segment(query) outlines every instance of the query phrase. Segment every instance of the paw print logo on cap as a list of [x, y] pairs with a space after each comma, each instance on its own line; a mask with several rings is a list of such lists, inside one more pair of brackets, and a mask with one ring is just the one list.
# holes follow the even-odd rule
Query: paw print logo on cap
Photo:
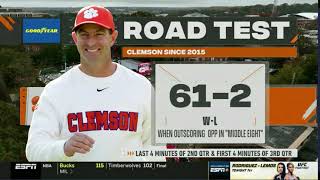
[[98, 12], [97, 14], [98, 11], [92, 8], [89, 9], [85, 11], [84, 12], [84, 18], [89, 19], [91, 19], [98, 16]]

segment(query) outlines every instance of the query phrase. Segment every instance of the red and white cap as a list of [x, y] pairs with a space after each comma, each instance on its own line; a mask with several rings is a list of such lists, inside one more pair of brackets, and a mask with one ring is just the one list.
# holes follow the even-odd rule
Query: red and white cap
[[112, 14], [109, 10], [101, 6], [92, 5], [83, 8], [79, 11], [76, 17], [73, 29], [71, 30], [74, 31], [80, 26], [84, 24], [91, 23], [96, 24], [108, 29], [112, 30], [112, 33], [115, 29], [115, 27]]

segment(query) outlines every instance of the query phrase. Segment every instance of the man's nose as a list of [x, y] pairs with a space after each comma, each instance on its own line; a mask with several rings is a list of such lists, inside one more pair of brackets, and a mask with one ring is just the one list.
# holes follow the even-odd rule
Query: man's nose
[[89, 38], [87, 40], [87, 45], [90, 47], [95, 45], [97, 40], [96, 40], [95, 36], [89, 36]]

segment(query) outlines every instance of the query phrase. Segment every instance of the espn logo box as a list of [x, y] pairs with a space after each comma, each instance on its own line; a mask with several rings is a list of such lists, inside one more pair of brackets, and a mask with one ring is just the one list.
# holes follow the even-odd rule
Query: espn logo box
[[226, 172], [229, 171], [225, 168], [210, 168], [210, 173], [222, 172]]
[[209, 175], [208, 179], [211, 180], [229, 180], [230, 178], [230, 162], [218, 161], [212, 161], [214, 162], [209, 162], [208, 165]]
[[11, 179], [40, 179], [41, 175], [41, 168], [40, 163], [26, 163], [16, 162], [12, 162], [11, 165]]

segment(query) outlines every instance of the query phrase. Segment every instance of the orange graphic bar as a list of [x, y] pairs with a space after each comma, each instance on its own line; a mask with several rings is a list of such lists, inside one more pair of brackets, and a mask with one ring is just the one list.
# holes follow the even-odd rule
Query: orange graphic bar
[[26, 109], [27, 105], [26, 107], [27, 92], [27, 88], [25, 87], [21, 87], [20, 90], [20, 125], [25, 125], [26, 121]]
[[199, 58], [204, 57], [231, 57], [238, 58], [242, 57], [259, 58], [267, 57], [274, 58], [297, 57], [297, 47], [286, 46], [288, 47], [122, 47], [122, 57], [127, 58], [174, 58], [174, 57], [178, 58], [195, 57]]
[[10, 24], [15, 24], [14, 18], [13, 20], [12, 18], [8, 16], [7, 19], [12, 23]]
[[298, 35], [294, 36], [290, 42], [292, 44], [296, 43], [296, 42], [298, 39]]
[[10, 24], [4, 17], [0, 16], [0, 23], [2, 23], [5, 27], [7, 29], [10, 31], [13, 31], [13, 28]]
[[269, 124], [272, 125], [315, 125], [316, 121], [316, 87], [315, 86], [311, 87], [271, 87], [269, 90]]

